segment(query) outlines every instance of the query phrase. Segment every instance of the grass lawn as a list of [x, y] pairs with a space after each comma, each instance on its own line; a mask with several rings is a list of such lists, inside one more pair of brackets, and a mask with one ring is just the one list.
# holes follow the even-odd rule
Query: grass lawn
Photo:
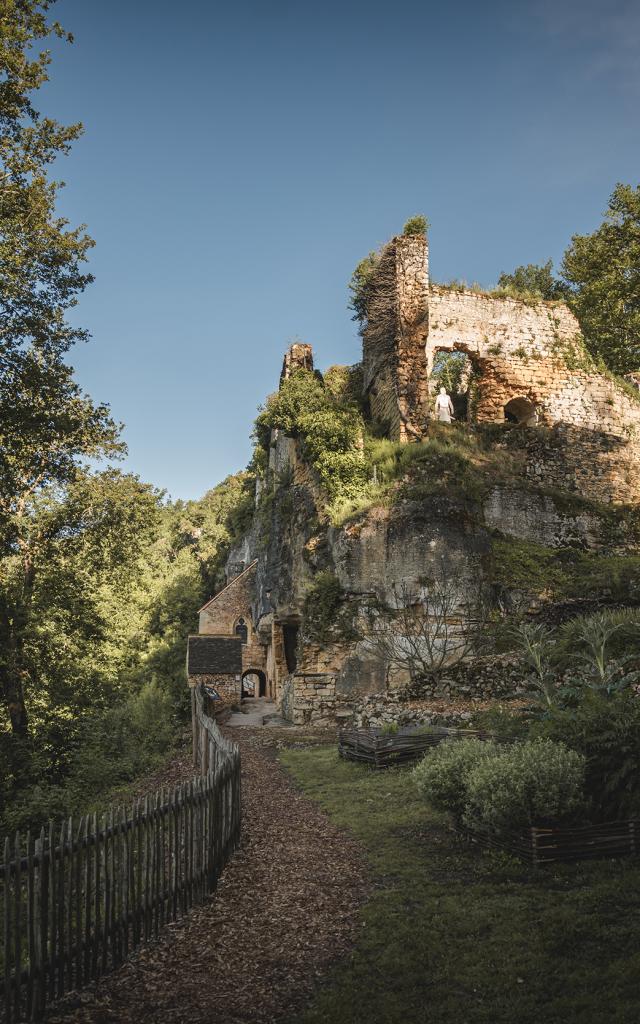
[[501, 854], [481, 852], [450, 833], [445, 818], [425, 805], [414, 793], [406, 767], [377, 772], [339, 759], [335, 748], [282, 750], [280, 760], [304, 791], [319, 802], [335, 821], [351, 829], [361, 842], [370, 865], [374, 890], [362, 913], [362, 928], [352, 955], [337, 967], [309, 1008], [295, 1019], [295, 1024], [474, 1024], [479, 1021], [494, 1024], [637, 1024], [640, 1020], [640, 860], [603, 861], [533, 870]]

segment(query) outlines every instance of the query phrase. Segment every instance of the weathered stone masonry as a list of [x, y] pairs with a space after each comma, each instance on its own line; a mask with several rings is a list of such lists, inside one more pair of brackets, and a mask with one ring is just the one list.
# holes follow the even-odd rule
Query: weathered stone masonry
[[532, 302], [431, 285], [428, 276], [428, 249], [425, 237], [394, 238], [383, 250], [375, 272], [363, 341], [364, 388], [373, 418], [387, 425], [391, 437], [404, 442], [425, 437], [434, 396], [429, 390], [429, 377], [438, 351], [464, 352], [472, 363], [476, 388], [472, 418], [478, 422], [504, 422], [506, 409], [523, 424], [538, 424], [554, 431], [553, 436], [533, 435], [529, 473], [535, 480], [544, 477], [549, 485], [572, 489], [601, 501], [634, 502], [640, 499], [640, 404], [615, 380], [593, 368], [583, 345], [578, 322], [566, 305], [558, 302]]
[[[552, 490], [573, 491], [596, 502], [633, 504], [640, 501], [640, 404], [612, 378], [596, 370], [586, 355], [576, 319], [563, 303], [532, 303], [429, 284], [427, 239], [403, 236], [392, 240], [382, 251], [374, 280], [363, 339], [364, 396], [373, 419], [385, 425], [389, 437], [406, 443], [427, 437], [434, 398], [429, 379], [438, 351], [466, 353], [473, 371], [469, 420], [504, 424], [506, 418], [520, 423], [497, 433], [495, 445], [517, 450], [520, 469], [537, 487], [497, 484], [474, 513], [445, 493], [371, 509], [343, 527], [329, 527], [323, 519], [323, 494], [297, 439], [272, 431], [268, 473], [256, 493], [286, 479], [273, 493], [268, 536], [260, 536], [260, 518], [230, 554], [227, 569], [228, 585], [201, 609], [198, 638], [218, 637], [233, 645], [240, 618], [247, 630], [238, 673], [218, 672], [213, 664], [189, 681], [212, 681], [228, 699], [241, 700], [243, 674], [257, 671], [264, 680], [265, 695], [276, 699], [285, 717], [294, 723], [338, 721], [354, 713], [371, 717], [371, 703], [398, 692], [408, 681], [372, 656], [365, 643], [319, 645], [298, 641], [298, 627], [303, 620], [304, 600], [317, 572], [330, 569], [355, 607], [369, 593], [389, 598], [394, 584], [431, 575], [442, 565], [473, 588], [492, 546], [490, 530], [548, 547], [628, 551], [624, 529], [613, 544], [607, 520], [595, 507], [555, 502]], [[520, 684], [508, 662], [499, 673], [494, 662], [483, 667], [462, 665], [450, 672], [452, 690], [474, 701], [517, 694]], [[314, 369], [311, 346], [296, 342], [285, 355], [280, 383], [298, 369]]]

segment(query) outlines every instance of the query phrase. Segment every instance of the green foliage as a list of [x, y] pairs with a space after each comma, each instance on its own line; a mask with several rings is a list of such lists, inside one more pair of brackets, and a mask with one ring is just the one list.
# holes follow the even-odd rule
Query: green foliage
[[465, 372], [469, 364], [468, 356], [460, 352], [438, 352], [436, 357], [431, 375], [432, 392], [444, 386], [449, 394], [460, 394], [468, 389], [468, 380], [464, 379]]
[[425, 1018], [445, 1024], [539, 1024], [541, 1012], [554, 1024], [628, 1024], [637, 1018], [637, 951], [640, 946], [640, 921], [637, 909], [640, 886], [640, 859], [626, 858], [556, 865], [540, 870], [478, 850], [478, 846], [462, 842], [408, 781], [406, 768], [375, 773], [338, 757], [334, 747], [300, 749], [298, 736], [294, 748], [277, 751], [296, 784], [359, 843], [373, 883], [360, 913], [352, 952], [333, 968], [328, 983], [319, 986], [309, 1005], [295, 1017], [295, 1024], [425, 1024]]
[[597, 820], [615, 820], [640, 815], [640, 701], [634, 693], [619, 693], [609, 698], [600, 693], [585, 691], [577, 706], [569, 708], [554, 708], [550, 714], [532, 724], [532, 735], [562, 742], [586, 758], [585, 790], [590, 801], [590, 813]]
[[[640, 679], [640, 671], [634, 666], [640, 666], [640, 612], [636, 609], [604, 610], [592, 615], [575, 619], [560, 632], [566, 645], [573, 640], [570, 648], [581, 665], [579, 682], [605, 697], [609, 697], [628, 688]], [[616, 660], [612, 656], [612, 643], [616, 638], [623, 641], [630, 653], [622, 654]]]
[[350, 366], [335, 365], [328, 368], [323, 375], [325, 385], [337, 402], [360, 407], [362, 403], [363, 383], [363, 370], [361, 362]]
[[562, 300], [567, 295], [568, 287], [554, 276], [552, 268], [552, 259], [541, 265], [531, 264], [518, 266], [512, 273], [500, 273], [497, 290], [502, 291], [506, 295], [533, 297], [546, 300]]
[[500, 747], [498, 756], [479, 760], [467, 777], [464, 819], [471, 826], [477, 823], [496, 831], [517, 829], [531, 825], [555, 824], [565, 821], [584, 807], [584, 793], [585, 759], [582, 755], [551, 739], [537, 739]]
[[640, 651], [638, 644], [640, 628], [640, 610], [636, 608], [623, 608], [619, 609], [606, 609], [593, 614], [576, 616], [559, 627], [557, 633], [556, 661], [564, 665], [573, 660], [577, 649], [588, 656], [593, 645], [597, 645], [596, 660], [599, 665], [605, 665], [609, 658], [619, 658], [630, 650]]
[[555, 646], [555, 640], [552, 630], [540, 623], [530, 623], [522, 622], [512, 628], [510, 632], [511, 637], [525, 664], [530, 671], [530, 679], [533, 685], [535, 694], [543, 706], [547, 708], [553, 706], [557, 699], [556, 675], [551, 664]]
[[476, 712], [469, 722], [470, 728], [486, 732], [499, 741], [509, 741], [526, 738], [529, 728], [529, 721], [523, 714], [514, 712], [503, 706], [498, 705]]
[[[431, 422], [428, 437], [419, 443], [403, 444], [374, 436], [369, 432], [365, 437], [365, 482], [352, 497], [332, 505], [332, 520], [338, 524], [375, 506], [389, 506], [401, 501], [420, 501], [435, 495], [466, 502], [481, 500], [495, 484], [513, 479], [515, 471], [511, 454], [494, 448], [494, 436], [490, 431], [469, 429], [466, 424], [439, 425]], [[501, 428], [499, 438], [505, 434]]]
[[335, 574], [327, 570], [318, 573], [314, 578], [312, 585], [306, 594], [303, 609], [302, 635], [306, 642], [320, 644], [353, 640], [357, 638], [354, 623], [353, 609], [346, 601], [346, 596], [339, 580]]
[[82, 124], [64, 126], [48, 117], [41, 117], [34, 107], [34, 93], [47, 82], [51, 50], [38, 50], [41, 42], [53, 37], [72, 41], [59, 25], [46, 21], [51, 0], [23, 0], [3, 6], [0, 51], [0, 161], [3, 171], [0, 181], [0, 309], [2, 313], [2, 352], [11, 355], [31, 344], [45, 361], [56, 358], [76, 341], [86, 337], [86, 332], [67, 323], [65, 312], [76, 303], [76, 296], [92, 278], [80, 268], [93, 244], [82, 228], [70, 229], [66, 220], [56, 215], [56, 200], [63, 183], [49, 180], [48, 171], [55, 159], [69, 152], [72, 143], [82, 134]]
[[33, 106], [33, 95], [48, 79], [49, 51], [36, 52], [41, 42], [51, 36], [70, 39], [58, 26], [47, 23], [49, 0], [22, 0], [3, 9], [0, 48], [0, 214], [0, 311], [2, 326], [0, 353], [0, 644], [5, 652], [0, 663], [0, 695], [14, 733], [26, 736], [29, 726], [23, 683], [29, 670], [23, 659], [25, 624], [34, 586], [34, 516], [43, 517], [37, 505], [53, 488], [74, 484], [80, 459], [117, 455], [125, 449], [118, 441], [118, 429], [104, 405], [96, 406], [80, 390], [64, 357], [72, 345], [88, 334], [67, 322], [66, 315], [92, 277], [81, 268], [93, 243], [81, 228], [73, 229], [55, 212], [60, 183], [48, 179], [49, 166], [68, 150], [81, 131], [81, 125], [65, 127], [39, 114]]
[[493, 567], [493, 578], [510, 588], [545, 595], [554, 595], [561, 586], [564, 578], [562, 567], [559, 562], [557, 550], [545, 547], [536, 543], [515, 538], [498, 536], [492, 541]]
[[588, 349], [595, 358], [601, 358], [611, 370], [622, 373], [637, 369], [640, 364], [640, 186], [618, 184], [612, 193], [603, 224], [590, 235], [574, 235], [563, 259], [562, 274], [571, 286], [570, 303], [579, 320]]
[[423, 215], [417, 215], [408, 219], [403, 228], [402, 234], [405, 236], [426, 236], [429, 225], [428, 219]]
[[394, 736], [399, 734], [400, 728], [398, 722], [389, 722], [384, 724], [380, 730], [380, 735], [385, 736]]
[[374, 274], [380, 257], [378, 252], [372, 251], [359, 262], [354, 270], [349, 283], [350, 300], [348, 306], [353, 312], [352, 319], [364, 323], [367, 317], [367, 308], [372, 286]]
[[[60, 800], [67, 801], [74, 772], [82, 789], [78, 757], [104, 719], [107, 737], [116, 720], [134, 719], [136, 706], [149, 713], [149, 748], [141, 751], [147, 761], [166, 746], [150, 712], [163, 716], [166, 728], [175, 731], [175, 723], [187, 709], [184, 662], [186, 637], [193, 630], [199, 606], [220, 586], [223, 564], [237, 524], [238, 508], [245, 503], [252, 479], [248, 473], [229, 478], [197, 502], [168, 504], [148, 485], [112, 470], [101, 474], [80, 474], [69, 487], [41, 492], [29, 515], [30, 587], [26, 593], [23, 588], [24, 570], [19, 551], [0, 560], [0, 613], [19, 608], [21, 618], [12, 624], [17, 649], [5, 642], [0, 648], [0, 668], [6, 671], [11, 659], [20, 667], [24, 700], [29, 712], [29, 734], [25, 737], [0, 728], [0, 756], [6, 767], [3, 797], [10, 807], [26, 807], [51, 800], [52, 814]], [[118, 771], [114, 746], [114, 763], [103, 763], [98, 756], [83, 791], [89, 799], [97, 777], [111, 778]], [[136, 772], [137, 761], [129, 771], [123, 754], [124, 772]], [[152, 710], [152, 694], [160, 695]]]
[[412, 772], [412, 779], [421, 795], [437, 809], [443, 811], [450, 811], [455, 817], [460, 817], [464, 811], [469, 777], [479, 763], [486, 759], [496, 757], [501, 750], [497, 745], [477, 739], [465, 739], [463, 740], [447, 740], [430, 750]]
[[15, 780], [21, 776], [24, 766], [15, 763], [19, 749], [5, 742], [6, 738], [0, 734], [0, 762], [2, 782], [0, 790], [0, 831], [4, 833], [26, 828], [36, 830], [48, 820], [86, 812], [101, 804], [101, 799], [115, 788], [135, 779], [161, 762], [175, 742], [176, 725], [169, 695], [153, 683], [146, 683], [142, 689], [104, 711], [82, 718], [69, 751], [68, 764], [63, 778], [52, 777], [45, 751], [40, 749], [40, 765], [35, 765], [34, 784], [20, 792], [20, 799], [15, 799]]
[[[255, 435], [259, 443], [266, 444], [272, 429], [276, 428], [291, 436], [301, 438], [304, 453], [317, 473], [330, 503], [344, 500], [356, 495], [366, 482], [366, 470], [361, 449], [363, 429], [362, 415], [348, 396], [347, 401], [337, 399], [319, 375], [302, 368], [283, 381], [278, 392], [269, 399], [266, 408], [261, 411], [256, 421]], [[332, 382], [336, 385], [336, 374]]]

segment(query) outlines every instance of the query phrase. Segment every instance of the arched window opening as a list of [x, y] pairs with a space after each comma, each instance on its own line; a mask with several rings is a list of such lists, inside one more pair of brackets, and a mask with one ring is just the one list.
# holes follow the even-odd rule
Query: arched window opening
[[444, 387], [452, 402], [454, 411], [453, 416], [456, 421], [467, 421], [469, 414], [469, 392], [473, 369], [470, 357], [462, 351], [436, 351], [430, 378], [430, 393], [434, 401], [439, 392], [441, 387]]
[[538, 420], [538, 416], [536, 408], [533, 402], [526, 398], [522, 397], [517, 397], [509, 401], [504, 408], [504, 415], [507, 422], [514, 423], [523, 426], [533, 426], [537, 424]]
[[240, 617], [238, 620], [235, 627], [235, 633], [240, 639], [242, 644], [247, 644], [248, 640], [248, 628], [244, 618]]

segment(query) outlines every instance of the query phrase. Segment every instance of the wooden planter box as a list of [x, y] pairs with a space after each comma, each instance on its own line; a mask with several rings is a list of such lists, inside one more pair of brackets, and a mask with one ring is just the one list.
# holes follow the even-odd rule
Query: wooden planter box
[[426, 750], [448, 739], [461, 739], [480, 736], [479, 732], [443, 727], [434, 727], [427, 732], [421, 732], [415, 729], [408, 728], [395, 733], [384, 733], [380, 730], [341, 730], [338, 736], [338, 749], [340, 756], [346, 759], [367, 763], [376, 768], [385, 768], [420, 758]]
[[457, 833], [483, 847], [504, 850], [533, 865], [636, 855], [640, 852], [640, 820], [631, 819], [616, 822], [570, 827], [545, 828], [533, 827], [521, 832], [495, 833], [479, 825], [474, 828], [458, 823], [454, 826]]

